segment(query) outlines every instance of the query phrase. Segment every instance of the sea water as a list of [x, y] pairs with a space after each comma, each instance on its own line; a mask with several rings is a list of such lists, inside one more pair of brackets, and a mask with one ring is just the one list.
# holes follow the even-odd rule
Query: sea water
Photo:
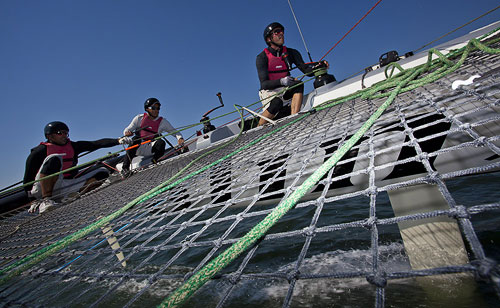
[[[385, 289], [385, 307], [500, 307], [500, 301], [491, 285], [465, 277], [448, 275], [423, 279], [407, 278], [389, 281]], [[343, 231], [315, 236], [306, 257], [300, 267], [300, 272], [312, 274], [371, 271], [373, 262], [369, 231], [347, 229]], [[297, 282], [294, 289], [290, 307], [375, 307], [375, 288], [363, 276], [349, 279], [302, 279]], [[281, 307], [291, 284], [285, 279], [276, 279], [270, 280], [256, 279], [254, 280], [241, 280], [227, 301], [225, 307]], [[458, 205], [471, 206], [481, 204], [496, 203], [500, 198], [500, 173], [495, 173], [454, 179], [446, 183], [447, 187]], [[286, 273], [295, 269], [298, 253], [303, 245], [303, 241], [281, 245], [261, 243], [260, 252], [255, 256], [258, 260], [248, 265], [249, 272], [269, 272], [275, 270]], [[405, 272], [411, 269], [397, 226], [379, 226], [379, 267], [388, 272]], [[498, 211], [490, 211], [472, 216], [472, 223], [487, 257], [500, 260], [500, 232]], [[354, 199], [330, 205], [326, 204], [317, 226], [361, 220], [368, 215], [367, 200], [362, 198]], [[190, 299], [187, 306], [216, 306], [220, 298], [216, 294], [230, 287], [228, 282], [213, 280]], [[284, 232], [292, 224], [296, 230], [306, 226], [310, 223], [310, 215], [296, 210], [283, 218], [280, 225]], [[380, 193], [377, 197], [377, 218], [394, 217], [386, 193]], [[272, 230], [279, 233], [279, 227]], [[265, 271], [265, 267], [273, 269]]]
[[[290, 289], [290, 281], [275, 274], [293, 272], [305, 241], [305, 236], [292, 236], [261, 242], [257, 251], [243, 271], [243, 275], [260, 274], [273, 274], [271, 279], [256, 278], [239, 280], [223, 307], [281, 307]], [[385, 307], [500, 307], [500, 301], [490, 284], [458, 276], [448, 275], [425, 279], [405, 278], [389, 281], [385, 289]], [[370, 230], [363, 228], [348, 228], [339, 231], [320, 233], [315, 235], [299, 268], [300, 274], [317, 274], [371, 272], [373, 264], [373, 255]], [[295, 282], [290, 307], [375, 307], [376, 289], [363, 275], [350, 278], [299, 279]], [[108, 307], [122, 307], [141, 291], [139, 298], [132, 303], [132, 307], [148, 307], [157, 305], [183, 283], [184, 275], [192, 270], [202, 261], [208, 250], [191, 248], [162, 274], [179, 274], [179, 279], [159, 280], [150, 286], [146, 280], [130, 279], [119, 285], [114, 294], [99, 304]], [[457, 205], [469, 206], [499, 202], [500, 196], [500, 173], [494, 173], [460, 178], [445, 182]], [[379, 225], [379, 267], [386, 272], [405, 272], [411, 269], [397, 225]], [[316, 227], [359, 221], [368, 218], [368, 197], [358, 197], [325, 205]], [[500, 260], [500, 241], [499, 210], [473, 215], [471, 221], [487, 257], [496, 260]], [[199, 290], [185, 303], [185, 307], [215, 307], [233, 285], [217, 275]], [[268, 234], [298, 230], [308, 227], [316, 207], [310, 206], [290, 210]], [[86, 283], [93, 286], [100, 285], [102, 289], [93, 290], [79, 297], [78, 304], [84, 307], [95, 302], [103, 292], [113, 286], [116, 282], [89, 278]], [[177, 251], [161, 253], [135, 274], [151, 274], [157, 272]], [[394, 217], [386, 192], [377, 194], [377, 215], [378, 219]], [[241, 237], [264, 216], [243, 220], [239, 229], [228, 238]], [[217, 228], [209, 228], [198, 241], [217, 238], [229, 224], [221, 224]], [[246, 253], [222, 271], [226, 275], [237, 271]], [[65, 300], [78, 293], [73, 290], [64, 294], [51, 304], [65, 306]], [[241, 210], [229, 209], [225, 215], [238, 214]], [[155, 239], [159, 243], [165, 240], [166, 235]], [[63, 283], [71, 283], [74, 278], [68, 278]], [[143, 239], [139, 238], [136, 244], [140, 245]], [[142, 259], [136, 256], [137, 263]]]

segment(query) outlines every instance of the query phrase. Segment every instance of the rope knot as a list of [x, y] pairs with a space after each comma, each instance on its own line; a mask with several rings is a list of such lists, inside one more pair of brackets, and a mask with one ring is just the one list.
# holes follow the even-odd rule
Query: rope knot
[[380, 273], [376, 272], [378, 273], [368, 275], [366, 276], [366, 280], [370, 283], [380, 288], [384, 288], [387, 284], [387, 281], [385, 273]]
[[243, 215], [242, 213], [238, 213], [236, 216], [235, 220], [237, 221], [235, 222], [239, 222], [243, 220]]
[[312, 227], [307, 227], [303, 229], [303, 235], [307, 237], [313, 237], [315, 234], [315, 227], [310, 226]]
[[468, 130], [471, 129], [471, 124], [469, 123], [463, 123], [465, 124], [461, 124], [460, 127], [459, 125], [460, 129], [464, 130]]
[[376, 169], [375, 168], [374, 166], [368, 166], [370, 167], [366, 168], [366, 170], [365, 174], [369, 174]]
[[236, 274], [237, 273], [233, 273], [228, 275], [228, 281], [233, 285], [235, 285], [241, 280], [240, 275]]
[[475, 94], [476, 92], [471, 90], [465, 89], [462, 88], [464, 94], [466, 94], [468, 96], [475, 96]]
[[486, 144], [486, 137], [484, 136], [482, 136], [478, 138], [475, 141], [475, 146], [478, 147], [484, 147]]
[[292, 280], [296, 280], [298, 277], [300, 273], [300, 271], [298, 270], [292, 270], [287, 273], [286, 278], [290, 284]]
[[488, 279], [492, 273], [496, 271], [497, 263], [497, 262], [491, 259], [487, 258], [485, 258], [485, 259], [472, 261], [471, 264], [476, 267], [477, 273], [478, 276], [482, 279]]
[[368, 229], [372, 229], [375, 224], [376, 224], [377, 220], [377, 218], [375, 217], [372, 217], [365, 219], [363, 223], [362, 224], [363, 227]]
[[217, 249], [221, 247], [222, 245], [222, 240], [220, 239], [215, 240], [213, 241], [214, 245], [214, 247], [218, 248]]
[[444, 113], [448, 110], [447, 109], [446, 107], [441, 107], [443, 108], [439, 108], [438, 111], [440, 113]]
[[483, 93], [479, 94], [477, 94], [478, 99], [481, 100], [485, 100], [487, 97], [487, 95]]
[[316, 201], [316, 206], [321, 206], [323, 203], [324, 205], [325, 199], [322, 195], [321, 197], [317, 198]]
[[438, 172], [434, 171], [434, 172], [428, 174], [426, 182], [430, 184], [436, 184], [440, 178], [440, 176]]
[[377, 195], [378, 193], [377, 187], [375, 186], [371, 186], [367, 188], [364, 193], [365, 193], [365, 195], [369, 196], [373, 195]]
[[463, 206], [459, 205], [461, 206], [457, 206], [451, 209], [450, 210], [448, 216], [454, 218], [463, 218], [470, 219], [470, 215], [465, 206]]
[[420, 162], [424, 161], [429, 159], [429, 156], [427, 152], [422, 152], [421, 154], [417, 156], [417, 160]]

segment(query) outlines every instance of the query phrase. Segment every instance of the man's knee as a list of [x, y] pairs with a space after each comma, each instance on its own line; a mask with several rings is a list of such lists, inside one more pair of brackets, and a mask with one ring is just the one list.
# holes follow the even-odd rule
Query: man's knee
[[98, 181], [101, 181], [105, 179], [109, 176], [109, 173], [106, 171], [100, 171], [94, 175], [93, 178], [94, 178]]
[[62, 163], [60, 157], [58, 157], [54, 156], [54, 157], [49, 158], [43, 165], [40, 171], [41, 174], [45, 174], [47, 175], [55, 173], [60, 171], [62, 167]]
[[267, 109], [268, 112], [274, 115], [276, 115], [280, 110], [283, 106], [283, 102], [280, 98], [276, 97], [271, 100], [271, 101], [268, 108]]
[[286, 100], [292, 99], [292, 97], [296, 94], [303, 94], [304, 90], [304, 85], [302, 84], [292, 89], [287, 90], [283, 95], [283, 99]]
[[157, 141], [156, 139], [154, 146], [153, 144], [153, 148], [154, 152], [163, 151], [165, 150], [166, 146], [166, 144], [164, 140], [162, 139], [158, 139]]

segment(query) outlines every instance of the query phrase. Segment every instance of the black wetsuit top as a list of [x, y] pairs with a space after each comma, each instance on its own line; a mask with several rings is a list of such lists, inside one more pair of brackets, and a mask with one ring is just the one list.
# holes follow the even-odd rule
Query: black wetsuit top
[[[258, 75], [260, 82], [261, 90], [271, 90], [282, 86], [279, 79], [275, 80], [269, 80], [268, 67], [268, 59], [264, 50], [256, 57], [256, 64]], [[288, 58], [291, 65], [295, 64], [303, 73], [307, 74], [311, 74], [313, 70], [309, 65], [305, 64], [301, 55], [297, 50], [287, 47]], [[281, 56], [282, 47], [280, 50], [276, 50], [270, 47], [266, 48], [275, 56], [278, 56], [278, 51]]]
[[[35, 180], [36, 175], [41, 167], [44, 160], [47, 156], [47, 145], [41, 144], [30, 150], [31, 152], [26, 161], [25, 172], [23, 182], [25, 184], [34, 180]], [[78, 141], [76, 142], [70, 141], [74, 151], [73, 164], [76, 167], [78, 160], [78, 155], [83, 152], [96, 150], [101, 148], [105, 148], [115, 146], [119, 144], [118, 140], [113, 138], [105, 138], [100, 140], [92, 141]], [[76, 176], [79, 170], [72, 170], [70, 178]], [[30, 191], [33, 185], [25, 186], [25, 191]]]

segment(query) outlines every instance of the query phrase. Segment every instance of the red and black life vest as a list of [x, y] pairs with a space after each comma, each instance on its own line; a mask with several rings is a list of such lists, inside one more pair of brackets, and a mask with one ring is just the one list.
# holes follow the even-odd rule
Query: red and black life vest
[[[269, 80], [275, 80], [280, 79], [289, 75], [289, 71], [285, 61], [284, 62], [283, 57], [277, 57], [272, 54], [268, 49], [269, 48], [265, 48], [264, 51], [268, 59], [268, 70]], [[284, 55], [287, 51], [287, 49], [284, 45], [283, 48], [282, 52]]]
[[159, 126], [163, 118], [162, 117], [158, 117], [158, 118], [154, 120], [149, 116], [148, 117], [148, 113], [144, 113], [144, 115], [141, 121], [140, 126], [141, 128], [145, 128], [140, 131], [140, 137], [144, 140], [149, 140], [153, 139], [155, 134], [158, 133]]
[[[41, 142], [41, 144], [45, 145], [47, 149], [47, 156], [53, 154], [65, 154], [62, 158], [63, 163], [62, 167], [62, 171], [63, 170], [73, 167], [75, 164], [74, 158], [75, 154], [72, 144], [71, 146], [71, 141], [67, 140], [69, 141], [64, 145], [58, 145], [48, 142]], [[71, 173], [65, 173], [64, 176], [67, 177], [71, 175]]]

